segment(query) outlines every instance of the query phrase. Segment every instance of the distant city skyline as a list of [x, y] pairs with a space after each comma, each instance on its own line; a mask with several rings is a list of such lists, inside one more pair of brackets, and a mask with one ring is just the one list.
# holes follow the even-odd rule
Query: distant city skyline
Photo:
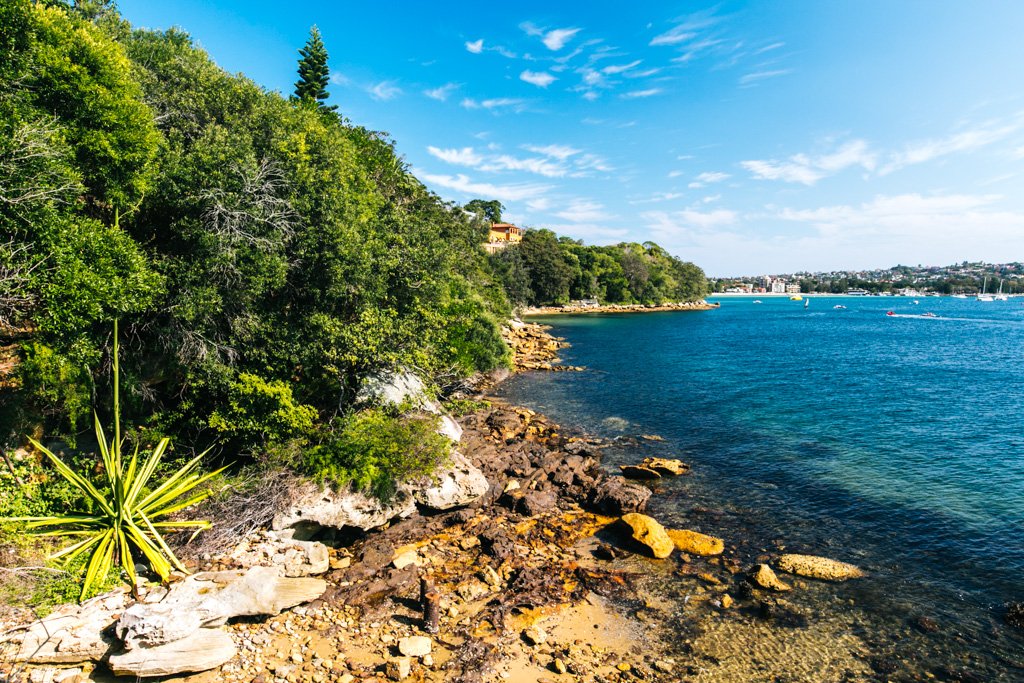
[[311, 25], [318, 24], [331, 57], [331, 102], [355, 124], [389, 132], [421, 181], [444, 198], [461, 204], [473, 198], [498, 199], [506, 206], [505, 219], [520, 226], [543, 227], [592, 244], [652, 240], [717, 277], [739, 273], [876, 269], [899, 263], [1024, 260], [1024, 69], [1024, 42], [1019, 39], [1024, 3], [991, 0], [974, 3], [894, 2], [660, 3], [369, 4], [270, 3], [263, 0], [182, 0], [173, 4], [120, 0], [122, 14], [140, 28], [182, 27], [227, 71], [244, 73], [269, 89], [292, 93], [297, 56]]

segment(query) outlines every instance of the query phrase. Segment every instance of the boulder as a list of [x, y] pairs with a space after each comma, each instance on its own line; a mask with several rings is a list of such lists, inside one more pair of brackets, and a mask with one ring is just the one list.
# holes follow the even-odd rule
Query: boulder
[[780, 569], [789, 573], [811, 578], [830, 581], [842, 581], [865, 576], [864, 572], [854, 565], [839, 561], [817, 556], [794, 554], [784, 554], [779, 559], [777, 565]]
[[704, 556], [712, 556], [721, 554], [724, 550], [724, 543], [723, 539], [688, 530], [666, 530], [677, 550], [687, 553]]
[[750, 576], [751, 582], [760, 587], [766, 589], [781, 592], [788, 591], [792, 589], [789, 585], [781, 581], [768, 564], [759, 564]]
[[437, 429], [438, 433], [457, 443], [461, 440], [463, 432], [463, 428], [455, 419], [445, 413], [441, 416], [439, 425]]
[[597, 483], [591, 491], [588, 501], [590, 506], [598, 512], [608, 515], [616, 516], [644, 510], [651, 495], [651, 490], [639, 484], [633, 483], [619, 477], [606, 477]]
[[643, 480], [656, 480], [661, 479], [661, 474], [653, 469], [641, 466], [629, 465], [619, 466], [623, 476], [628, 479]]
[[366, 531], [380, 527], [394, 519], [408, 517], [416, 512], [416, 502], [411, 492], [403, 488], [396, 492], [395, 496], [387, 502], [351, 489], [336, 491], [328, 487], [317, 486], [309, 483], [299, 489], [291, 505], [274, 517], [272, 524], [274, 531], [300, 525], [316, 525], [335, 528], [352, 527]]
[[263, 533], [259, 539], [242, 541], [230, 554], [229, 558], [239, 566], [245, 568], [256, 566], [271, 566], [278, 567], [283, 575], [289, 577], [298, 577], [322, 574], [329, 569], [330, 561], [327, 547], [321, 543], [283, 538], [275, 532], [269, 531]]
[[482, 471], [471, 463], [466, 457], [457, 452], [453, 452], [449, 466], [433, 475], [432, 480], [423, 480], [423, 486], [414, 488], [413, 497], [416, 503], [437, 510], [445, 510], [469, 504], [479, 499], [489, 491], [490, 485]]
[[130, 600], [126, 590], [118, 590], [89, 599], [80, 605], [70, 604], [62, 605], [49, 615], [12, 634], [7, 643], [0, 643], [0, 661], [8, 661], [38, 663], [72, 663], [101, 660], [118, 646], [109, 630]]
[[430, 398], [422, 381], [416, 374], [407, 371], [382, 369], [374, 372], [363, 378], [355, 399], [356, 405], [389, 405], [400, 406], [404, 405], [440, 415], [440, 407]]
[[205, 671], [220, 666], [233, 658], [237, 652], [236, 647], [229, 634], [218, 628], [201, 628], [185, 638], [157, 646], [130, 650], [122, 654], [112, 655], [107, 664], [114, 674], [141, 677], [151, 677], [171, 675], [180, 673]]
[[422, 657], [431, 653], [432, 647], [432, 642], [429, 637], [421, 636], [410, 636], [399, 639], [398, 644], [399, 651], [403, 656], [410, 657]]
[[644, 459], [640, 464], [641, 467], [653, 470], [664, 476], [678, 476], [688, 473], [690, 468], [689, 465], [677, 459], [670, 459], [649, 457]]
[[172, 586], [165, 598], [158, 603], [137, 603], [125, 610], [117, 621], [115, 632], [127, 649], [151, 648], [191, 637], [202, 628], [221, 625], [231, 618], [240, 616], [275, 615], [283, 610], [319, 598], [328, 587], [323, 579], [283, 577], [276, 567], [253, 567], [245, 571], [206, 572], [192, 576]]
[[637, 513], [629, 513], [619, 518], [632, 530], [632, 538], [647, 547], [655, 558], [663, 559], [668, 557], [676, 547], [660, 523], [648, 516]]

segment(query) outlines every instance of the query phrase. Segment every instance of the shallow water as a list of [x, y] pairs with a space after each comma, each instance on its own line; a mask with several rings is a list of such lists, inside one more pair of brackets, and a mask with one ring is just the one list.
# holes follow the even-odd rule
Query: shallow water
[[[659, 434], [665, 442], [641, 442], [641, 450], [682, 457], [695, 466], [692, 476], [666, 482], [651, 504], [652, 514], [672, 525], [685, 525], [724, 536], [745, 563], [767, 549], [815, 553], [851, 561], [870, 570], [870, 578], [846, 584], [809, 587], [797, 600], [816, 600], [816, 612], [830, 625], [863, 634], [870, 657], [890, 657], [901, 664], [893, 679], [915, 679], [927, 672], [949, 681], [972, 674], [979, 680], [1024, 681], [1024, 635], [1002, 623], [1003, 603], [1024, 596], [1024, 299], [988, 303], [947, 298], [868, 298], [811, 298], [809, 306], [783, 299], [723, 298], [721, 309], [705, 312], [547, 317], [541, 319], [573, 345], [562, 354], [564, 362], [589, 368], [583, 373], [533, 373], [516, 377], [500, 389], [508, 399], [546, 413], [558, 421], [606, 436]], [[637, 448], [609, 450], [606, 467], [639, 459]], [[935, 619], [941, 630], [924, 636], [907, 624], [919, 615]], [[915, 317], [927, 311], [940, 317]]]

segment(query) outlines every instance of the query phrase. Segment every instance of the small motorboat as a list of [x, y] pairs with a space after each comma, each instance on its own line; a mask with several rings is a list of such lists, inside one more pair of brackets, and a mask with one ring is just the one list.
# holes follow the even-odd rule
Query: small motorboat
[[845, 310], [848, 308], [844, 305], [838, 304], [833, 307], [836, 310]]
[[755, 300], [751, 303], [756, 304], [762, 304], [762, 301], [760, 300]]
[[894, 311], [890, 310], [886, 312], [886, 316], [890, 316], [891, 317], [896, 315]]
[[934, 313], [932, 312], [926, 312], [922, 314], [922, 317], [933, 318], [939, 317]]

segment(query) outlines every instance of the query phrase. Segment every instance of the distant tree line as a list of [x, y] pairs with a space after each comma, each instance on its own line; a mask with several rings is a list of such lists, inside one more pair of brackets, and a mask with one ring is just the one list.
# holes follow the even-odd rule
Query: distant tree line
[[572, 300], [595, 299], [603, 304], [653, 304], [699, 300], [708, 294], [707, 280], [702, 270], [692, 263], [682, 261], [652, 242], [639, 243], [622, 243], [611, 246], [587, 246], [580, 241], [565, 237], [558, 237], [550, 230], [532, 229], [526, 231], [521, 241], [491, 255], [491, 264], [512, 304], [533, 306], [567, 303]]

